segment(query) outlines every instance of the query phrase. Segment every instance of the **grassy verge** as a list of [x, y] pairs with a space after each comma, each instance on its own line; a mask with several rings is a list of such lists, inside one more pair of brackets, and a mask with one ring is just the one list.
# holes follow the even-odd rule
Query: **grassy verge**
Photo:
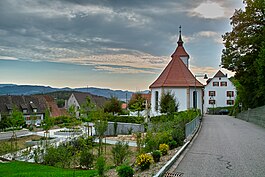
[[[33, 139], [38, 140], [42, 137], [35, 135], [29, 135], [31, 136], [26, 136], [17, 138], [17, 140], [18, 150], [27, 148], [26, 144], [24, 143], [27, 141], [29, 141]], [[3, 155], [7, 153], [11, 152], [11, 143], [10, 141], [12, 140], [8, 139], [10, 140], [1, 140], [0, 143], [0, 155]]]
[[0, 172], [1, 176], [18, 177], [16, 176], [23, 177], [29, 177], [33, 176], [44, 177], [54, 177], [74, 176], [76, 177], [81, 176], [92, 177], [97, 175], [97, 171], [95, 170], [82, 170], [64, 169], [38, 164], [29, 163], [25, 162], [13, 161], [14, 162], [4, 163], [0, 163]]

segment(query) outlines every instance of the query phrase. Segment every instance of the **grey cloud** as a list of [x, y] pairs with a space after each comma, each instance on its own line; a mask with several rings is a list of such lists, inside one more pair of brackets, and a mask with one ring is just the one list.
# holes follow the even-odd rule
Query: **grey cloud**
[[[187, 16], [187, 11], [198, 6], [201, 2], [206, 2], [206, 0], [190, 0], [170, 1], [150, 0], [146, 1], [138, 0], [133, 1], [117, 0], [103, 0], [99, 1], [89, 0], [68, 0], [54, 1], [48, 0], [44, 1], [40, 0], [8, 0], [0, 2], [0, 24], [1, 48], [6, 50], [0, 50], [0, 55], [2, 55], [19, 58], [28, 58], [42, 60], [52, 60], [63, 57], [64, 58], [81, 57], [89, 55], [116, 54], [134, 54], [138, 51], [156, 56], [169, 56], [175, 50], [177, 39], [173, 42], [169, 39], [178, 34], [178, 26], [183, 25], [183, 34], [190, 36], [199, 31], [222, 31], [222, 26], [225, 26], [228, 20], [221, 20], [205, 19]], [[230, 1], [226, 0], [223, 6], [231, 5]], [[187, 43], [187, 46], [192, 45]]]

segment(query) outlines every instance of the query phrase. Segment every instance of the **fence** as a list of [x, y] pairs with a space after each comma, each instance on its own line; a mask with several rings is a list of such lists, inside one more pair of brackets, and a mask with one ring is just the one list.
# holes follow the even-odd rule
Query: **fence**
[[140, 124], [129, 123], [125, 123], [117, 122], [116, 132], [115, 129], [115, 122], [108, 122], [108, 127], [106, 133], [105, 131], [105, 135], [110, 136], [110, 135], [125, 134], [130, 134], [136, 132], [144, 132], [144, 125]]
[[254, 109], [249, 109], [246, 111], [242, 112], [237, 115], [236, 114], [236, 118], [241, 119], [246, 121], [251, 122], [258, 125], [265, 127], [265, 106], [261, 106], [263, 107], [259, 107]]
[[185, 125], [185, 133], [186, 139], [191, 135], [194, 133], [194, 132], [198, 127], [200, 123], [201, 116], [198, 116], [190, 122]]

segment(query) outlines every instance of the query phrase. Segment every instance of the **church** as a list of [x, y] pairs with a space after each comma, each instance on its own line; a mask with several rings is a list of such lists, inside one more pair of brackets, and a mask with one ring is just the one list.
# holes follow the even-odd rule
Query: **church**
[[151, 107], [150, 116], [156, 116], [161, 115], [160, 110], [160, 101], [162, 93], [171, 92], [174, 96], [176, 101], [176, 105], [178, 105], [178, 111], [182, 111], [194, 108], [202, 111], [203, 107], [202, 108], [203, 98], [203, 84], [199, 82], [189, 69], [189, 55], [186, 51], [183, 45], [184, 43], [182, 39], [181, 32], [181, 28], [180, 26], [179, 37], [176, 49], [171, 56], [171, 60], [165, 68], [160, 75], [149, 87], [151, 91]]

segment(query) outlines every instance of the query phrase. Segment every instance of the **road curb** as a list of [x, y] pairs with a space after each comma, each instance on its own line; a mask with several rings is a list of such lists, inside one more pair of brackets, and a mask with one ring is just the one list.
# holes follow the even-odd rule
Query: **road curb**
[[[152, 177], [163, 177], [164, 174], [169, 170], [182, 154], [193, 140], [194, 140], [195, 136], [198, 137], [195, 135], [197, 135], [201, 128], [202, 122], [202, 120], [199, 125], [199, 126], [195, 132], [191, 137], [190, 140], [188, 140], [174, 156], [161, 168], [157, 174]], [[180, 163], [182, 159], [181, 159], [176, 166], [177, 167], [179, 163]]]

